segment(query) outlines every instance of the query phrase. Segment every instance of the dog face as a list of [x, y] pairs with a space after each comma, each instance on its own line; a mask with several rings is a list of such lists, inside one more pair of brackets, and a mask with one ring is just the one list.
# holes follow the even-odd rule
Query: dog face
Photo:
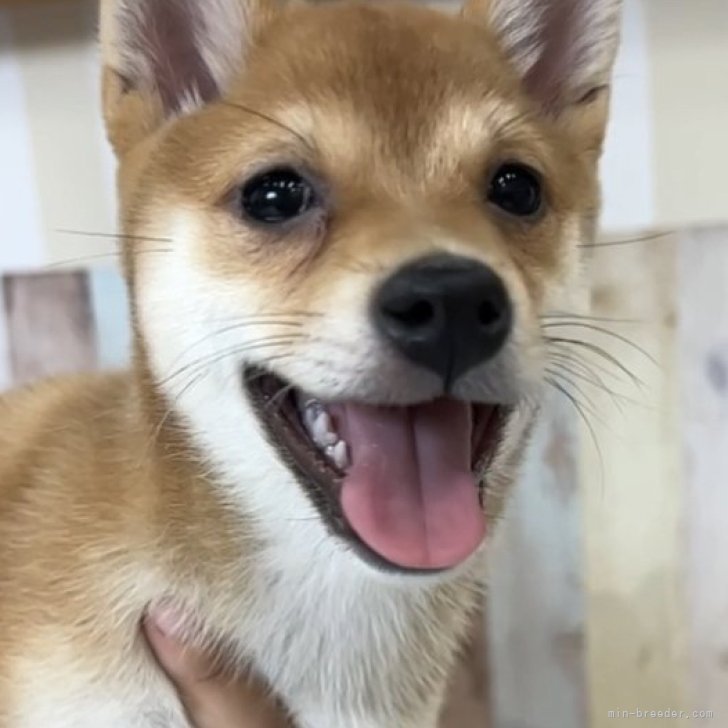
[[185, 430], [227, 488], [291, 558], [318, 548], [335, 557], [352, 548], [376, 566], [416, 572], [448, 571], [468, 560], [484, 541], [485, 513], [495, 517], [522, 450], [542, 381], [545, 358], [540, 322], [568, 288], [576, 267], [577, 246], [592, 239], [598, 210], [597, 166], [606, 122], [609, 77], [616, 47], [619, 8], [616, 0], [493, 0], [468, 4], [459, 16], [399, 3], [282, 4], [249, 0], [121, 0], [104, 8], [105, 112], [118, 159], [127, 273], [132, 293], [139, 360], [161, 420]]

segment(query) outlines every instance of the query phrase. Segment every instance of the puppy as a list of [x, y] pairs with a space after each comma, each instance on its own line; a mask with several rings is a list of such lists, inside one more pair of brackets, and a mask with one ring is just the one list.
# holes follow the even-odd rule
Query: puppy
[[220, 655], [232, 668], [250, 665], [269, 681], [301, 728], [435, 728], [450, 670], [482, 585], [486, 547], [522, 455], [547, 361], [541, 320], [567, 293], [578, 268], [577, 248], [593, 239], [599, 207], [597, 168], [607, 120], [610, 76], [618, 42], [619, 0], [471, 0], [457, 13], [397, 2], [290, 3], [259, 0], [111, 0], [101, 6], [105, 120], [118, 159], [123, 261], [133, 312], [134, 358], [127, 372], [49, 382], [8, 396], [0, 402], [0, 723], [3, 728], [181, 728], [188, 725], [172, 689], [160, 675], [139, 635], [139, 622], [150, 605], [174, 603], [195, 612], [190, 638], [224, 646]]

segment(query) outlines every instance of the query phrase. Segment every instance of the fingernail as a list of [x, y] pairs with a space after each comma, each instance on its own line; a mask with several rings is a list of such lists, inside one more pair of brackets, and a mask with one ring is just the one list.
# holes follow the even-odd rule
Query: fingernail
[[165, 636], [174, 639], [184, 641], [185, 636], [189, 634], [192, 620], [185, 614], [181, 611], [167, 604], [163, 604], [151, 607], [148, 613], [148, 618], [154, 627]]

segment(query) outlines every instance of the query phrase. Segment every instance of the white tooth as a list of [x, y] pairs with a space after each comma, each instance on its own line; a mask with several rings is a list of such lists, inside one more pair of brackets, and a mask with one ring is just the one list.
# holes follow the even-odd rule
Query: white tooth
[[334, 445], [339, 439], [336, 433], [332, 432], [332, 423], [330, 415], [326, 411], [322, 411], [318, 415], [313, 424], [313, 439], [319, 447], [325, 447]]
[[340, 470], [346, 470], [350, 464], [347, 443], [343, 440], [339, 440], [332, 448], [332, 455], [329, 456]]
[[322, 410], [323, 406], [320, 401], [313, 398], [309, 398], [304, 401], [302, 406], [304, 410], [310, 409], [318, 412]]
[[309, 434], [313, 435], [315, 422], [316, 422], [319, 413], [312, 408], [306, 408], [303, 412], [303, 419]]
[[316, 400], [308, 399], [300, 411], [304, 422], [309, 430], [309, 433], [313, 435], [314, 424], [319, 416], [324, 410], [322, 404]]

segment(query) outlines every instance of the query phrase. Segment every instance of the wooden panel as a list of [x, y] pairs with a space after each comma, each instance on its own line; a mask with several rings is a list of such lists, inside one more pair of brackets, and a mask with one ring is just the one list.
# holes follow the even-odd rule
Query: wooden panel
[[581, 506], [577, 475], [577, 453], [572, 414], [567, 401], [554, 396], [545, 408], [545, 417], [537, 433], [522, 482], [517, 486], [496, 539], [488, 601], [489, 640], [492, 678], [493, 725], [497, 728], [583, 728], [586, 719], [585, 668], [583, 624], [581, 528]]
[[63, 273], [26, 276], [10, 276], [5, 279], [4, 295], [12, 376], [17, 385], [50, 375], [94, 369], [96, 365], [96, 343], [86, 273]]
[[680, 358], [683, 385], [682, 396], [687, 498], [685, 522], [688, 540], [686, 594], [690, 609], [690, 656], [692, 699], [692, 709], [715, 712], [714, 726], [728, 723], [728, 295], [728, 228], [701, 231], [685, 236], [680, 245]]
[[491, 724], [489, 691], [490, 682], [487, 671], [487, 664], [485, 628], [485, 619], [482, 611], [474, 622], [470, 639], [464, 648], [461, 662], [454, 676], [451, 690], [441, 722], [441, 728], [495, 728], [495, 724]]
[[[7, 336], [5, 316], [2, 306], [0, 306], [0, 392], [5, 389], [9, 388], [11, 383], [11, 378], [8, 335]], [[0, 276], [0, 302], [4, 301], [4, 281]]]
[[600, 356], [590, 356], [605, 382], [634, 401], [625, 401], [595, 388], [589, 393], [596, 416], [590, 416], [599, 450], [590, 441], [590, 432], [583, 431], [582, 477], [585, 502], [586, 582], [589, 691], [591, 698], [590, 728], [612, 728], [616, 721], [609, 711], [625, 711], [619, 726], [645, 725], [636, 710], [686, 709], [684, 651], [686, 614], [681, 596], [684, 592], [682, 519], [684, 503], [678, 428], [675, 323], [676, 280], [675, 271], [676, 241], [664, 238], [653, 241], [598, 249], [593, 265], [593, 316], [631, 321], [593, 323], [630, 339], [634, 345], [624, 343], [608, 334], [577, 326], [570, 335], [600, 347], [643, 382], [641, 390], [620, 373], [617, 366]]

